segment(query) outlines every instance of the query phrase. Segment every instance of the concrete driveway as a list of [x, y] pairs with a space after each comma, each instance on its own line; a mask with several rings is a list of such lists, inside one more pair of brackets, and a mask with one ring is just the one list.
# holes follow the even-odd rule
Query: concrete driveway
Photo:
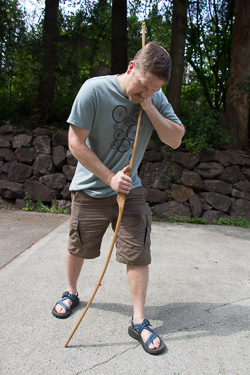
[[115, 249], [102, 283], [92, 304], [67, 347], [64, 345], [80, 317], [94, 289], [103, 268], [112, 240], [113, 232], [109, 227], [102, 245], [102, 256], [96, 260], [87, 260], [79, 281], [80, 304], [68, 319], [60, 320], [53, 317], [50, 312], [66, 287], [64, 258], [67, 245], [69, 217], [65, 215], [46, 214], [0, 210], [0, 229], [1, 241], [0, 258], [1, 262], [0, 279], [2, 284], [0, 374], [29, 375], [126, 374], [209, 375], [219, 374], [232, 375], [250, 375], [250, 230], [234, 227], [154, 222], [152, 228], [152, 260], [147, 300], [146, 315], [157, 332], [165, 341], [167, 348], [163, 354], [155, 357], [145, 353], [139, 343], [128, 336], [127, 330], [132, 314], [130, 296], [125, 266], [115, 261]]

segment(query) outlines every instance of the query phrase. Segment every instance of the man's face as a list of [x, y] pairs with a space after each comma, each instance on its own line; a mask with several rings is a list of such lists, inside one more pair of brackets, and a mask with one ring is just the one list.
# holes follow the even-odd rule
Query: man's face
[[128, 68], [127, 72], [128, 76], [127, 83], [125, 90], [126, 90], [125, 94], [128, 96], [130, 101], [134, 103], [141, 103], [145, 99], [151, 97], [155, 92], [160, 90], [162, 86], [165, 82], [156, 77], [155, 75], [150, 72], [143, 73], [139, 70], [135, 68], [135, 62], [131, 61]]

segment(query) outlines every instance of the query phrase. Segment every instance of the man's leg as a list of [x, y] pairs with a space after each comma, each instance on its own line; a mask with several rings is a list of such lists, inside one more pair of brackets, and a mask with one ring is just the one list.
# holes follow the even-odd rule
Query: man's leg
[[[77, 282], [83, 265], [84, 259], [75, 256], [66, 251], [66, 270], [68, 285], [66, 290], [72, 295], [76, 295], [77, 291]], [[58, 313], [63, 314], [66, 312], [64, 308], [58, 304], [57, 304], [55, 308]], [[72, 302], [69, 298], [63, 302], [69, 307], [71, 306]]]
[[[135, 266], [127, 265], [127, 275], [130, 287], [134, 313], [133, 318], [133, 324], [141, 324], [145, 318], [144, 311], [145, 305], [146, 295], [148, 280], [148, 266]], [[160, 344], [160, 340], [158, 337], [149, 345], [149, 349], [158, 348]], [[151, 334], [148, 330], [144, 329], [141, 334], [143, 341], [145, 342]]]

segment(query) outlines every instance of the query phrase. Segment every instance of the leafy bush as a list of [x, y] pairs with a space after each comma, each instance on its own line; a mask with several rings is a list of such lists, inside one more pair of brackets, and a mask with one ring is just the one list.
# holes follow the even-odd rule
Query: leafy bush
[[220, 114], [216, 111], [210, 110], [206, 105], [198, 104], [191, 108], [186, 118], [182, 120], [185, 125], [186, 129], [186, 134], [182, 143], [183, 146], [189, 151], [195, 154], [199, 154], [201, 151], [210, 152], [215, 148], [222, 145], [228, 144], [230, 139], [226, 132], [220, 127]]

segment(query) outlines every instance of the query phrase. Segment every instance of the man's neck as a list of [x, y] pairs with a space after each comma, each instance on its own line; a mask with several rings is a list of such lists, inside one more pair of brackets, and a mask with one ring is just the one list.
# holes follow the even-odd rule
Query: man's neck
[[125, 95], [126, 95], [125, 84], [126, 78], [126, 74], [124, 73], [119, 75], [118, 76], [118, 81], [122, 90]]

